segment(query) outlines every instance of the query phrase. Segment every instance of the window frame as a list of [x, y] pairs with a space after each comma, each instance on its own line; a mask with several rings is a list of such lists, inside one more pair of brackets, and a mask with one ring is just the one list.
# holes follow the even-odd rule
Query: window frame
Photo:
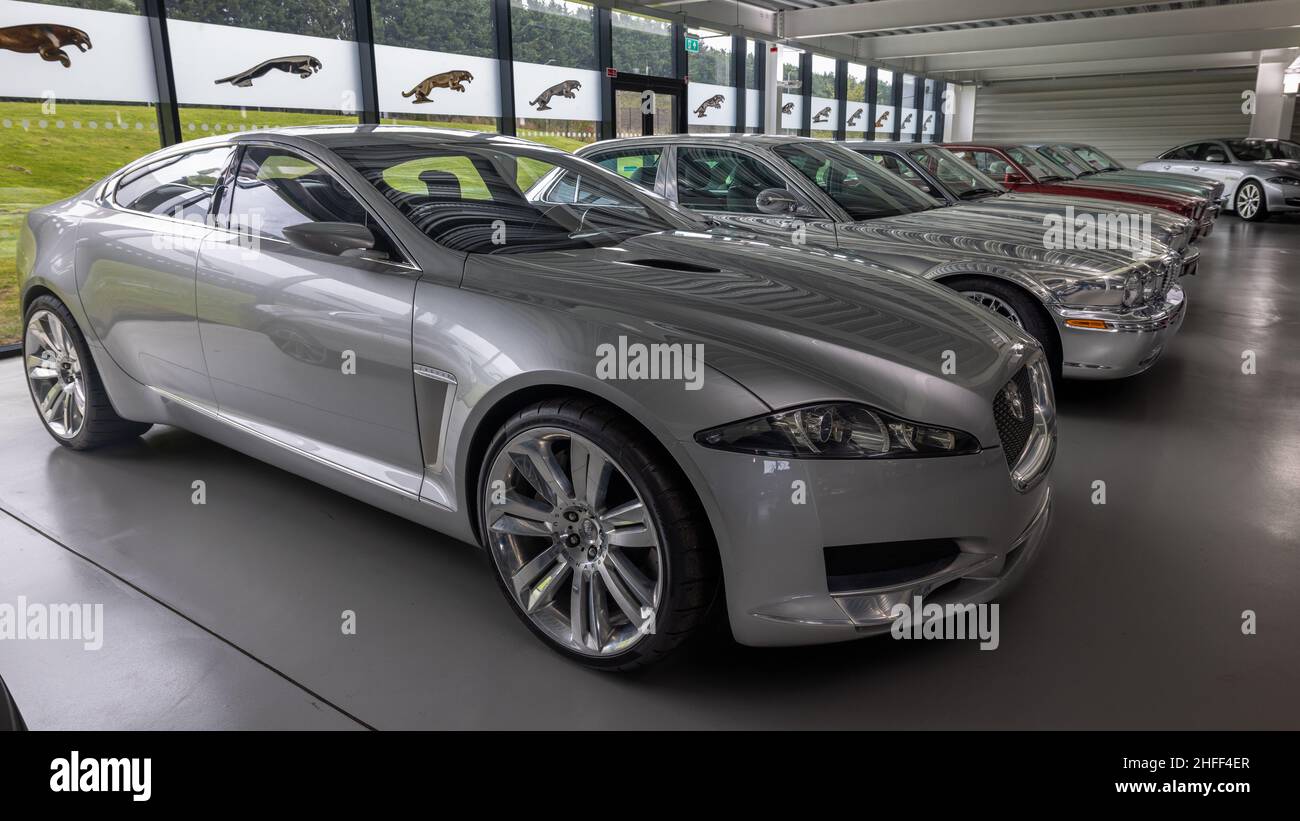
[[[151, 169], [175, 162], [189, 155], [202, 153], [224, 147], [230, 149], [231, 153], [217, 178], [212, 197], [209, 203], [206, 216], [210, 219], [215, 215], [214, 209], [220, 209], [226, 176], [232, 166], [234, 158], [240, 155], [239, 145], [232, 143], [226, 143], [222, 145], [195, 147], [168, 153], [160, 157], [146, 158], [120, 171], [110, 179], [99, 197], [100, 202], [118, 211], [150, 217], [191, 226], [196, 225], [193, 221], [166, 214], [161, 214], [129, 207], [119, 202], [117, 193], [128, 178], [140, 173], [148, 173]], [[188, 144], [178, 142], [177, 146], [183, 146]], [[209, 224], [205, 227], [211, 228], [216, 226]]]
[[[326, 173], [350, 195], [376, 224], [381, 227], [388, 241], [401, 256], [400, 260], [388, 260], [365, 258], [365, 262], [382, 264], [404, 269], [417, 273], [423, 273], [415, 257], [398, 237], [398, 233], [384, 220], [380, 217], [360, 193], [337, 173], [327, 161], [301, 147], [263, 138], [238, 142], [235, 146], [237, 150], [234, 161], [229, 162], [219, 186], [219, 199], [215, 200], [219, 210], [217, 224], [212, 228], [245, 237], [253, 237], [240, 229], [230, 227], [229, 220], [234, 176], [241, 165], [246, 150], [251, 147], [269, 148], [301, 155]], [[255, 238], [258, 243], [269, 242], [295, 247], [291, 242], [280, 238], [259, 235]]]

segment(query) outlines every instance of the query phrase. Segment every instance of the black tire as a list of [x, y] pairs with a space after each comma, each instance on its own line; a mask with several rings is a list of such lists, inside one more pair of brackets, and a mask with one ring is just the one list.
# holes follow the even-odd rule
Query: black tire
[[85, 398], [84, 421], [79, 430], [71, 437], [60, 435], [49, 423], [40, 409], [40, 401], [31, 380], [27, 380], [29, 389], [38, 417], [49, 433], [59, 444], [74, 450], [88, 450], [137, 437], [149, 430], [153, 425], [124, 419], [116, 413], [103, 386], [87, 343], [72, 314], [61, 301], [51, 295], [42, 295], [33, 300], [24, 317], [24, 373], [30, 368], [26, 360], [28, 328], [34, 316], [43, 311], [51, 312], [63, 325], [74, 347], [79, 361]]
[[[1244, 220], [1251, 222], [1260, 222], [1268, 219], [1270, 215], [1268, 210], [1265, 192], [1260, 184], [1252, 180], [1247, 180], [1240, 185], [1234, 195], [1233, 201], [1234, 211]], [[1243, 201], [1253, 196], [1259, 202], [1255, 211], [1243, 214], [1241, 210]]]
[[991, 294], [999, 299], [1013, 310], [1022, 329], [1042, 346], [1048, 358], [1055, 381], [1061, 378], [1063, 357], [1058, 332], [1043, 306], [1035, 299], [1016, 286], [1000, 280], [974, 276], [967, 276], [944, 280], [943, 284], [967, 296], [975, 292]]
[[[717, 551], [706, 516], [677, 466], [669, 461], [652, 438], [630, 420], [606, 404], [590, 398], [572, 396], [547, 400], [528, 406], [507, 419], [488, 446], [478, 489], [478, 519], [488, 560], [501, 591], [518, 618], [537, 636], [555, 651], [583, 665], [599, 670], [623, 672], [646, 668], [664, 659], [702, 626], [720, 589]], [[515, 599], [491, 542], [487, 514], [487, 488], [492, 467], [505, 445], [521, 433], [538, 428], [558, 428], [585, 437], [611, 457], [640, 497], [660, 537], [664, 564], [659, 568], [664, 590], [656, 615], [654, 631], [646, 634], [622, 653], [597, 657], [585, 655], [558, 642], [538, 627]]]

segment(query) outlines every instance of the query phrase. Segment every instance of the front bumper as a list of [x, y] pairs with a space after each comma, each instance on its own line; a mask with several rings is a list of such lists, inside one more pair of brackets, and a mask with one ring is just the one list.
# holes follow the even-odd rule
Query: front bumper
[[[1135, 375], [1149, 369], [1163, 353], [1179, 329], [1186, 314], [1186, 296], [1180, 284], [1174, 283], [1160, 304], [1128, 313], [1114, 313], [1065, 309], [1058, 306], [1052, 308], [1062, 343], [1064, 377], [1080, 379], [1115, 379]], [[1104, 329], [1083, 328], [1070, 324], [1070, 320], [1101, 321], [1107, 325]]]
[[[1034, 429], [1011, 466], [1002, 445], [985, 443], [980, 452], [961, 456], [886, 460], [784, 459], [740, 454], [683, 442], [710, 493], [710, 508], [723, 566], [727, 607], [733, 634], [740, 643], [761, 646], [831, 643], [888, 631], [893, 605], [921, 595], [926, 602], [980, 604], [1000, 594], [1017, 580], [1042, 543], [1050, 517], [1050, 470], [1056, 447], [1055, 415], [1048, 372], [1045, 366], [1031, 388]], [[843, 568], [844, 556], [872, 567]], [[939, 556], [929, 551], [936, 545], [944, 546]]]
[[1266, 182], [1264, 186], [1267, 205], [1270, 212], [1292, 212], [1300, 210], [1300, 186], [1286, 185], [1270, 182]]

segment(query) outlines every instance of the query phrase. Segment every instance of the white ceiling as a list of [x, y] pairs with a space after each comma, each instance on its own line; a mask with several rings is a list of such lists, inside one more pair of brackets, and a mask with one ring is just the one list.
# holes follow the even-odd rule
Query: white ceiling
[[798, 43], [843, 58], [874, 62], [956, 81], [968, 81], [1217, 68], [1294, 60], [1300, 49], [1300, 0], [1178, 0], [1143, 3], [1121, 0], [693, 0], [650, 2], [641, 6], [652, 13], [678, 12], [692, 21], [760, 37]]

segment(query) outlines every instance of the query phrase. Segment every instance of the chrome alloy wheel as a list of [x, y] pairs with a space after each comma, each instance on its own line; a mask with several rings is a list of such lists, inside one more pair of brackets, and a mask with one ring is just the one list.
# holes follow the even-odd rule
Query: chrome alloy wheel
[[1261, 189], [1256, 185], [1249, 183], [1241, 186], [1237, 194], [1236, 199], [1235, 209], [1239, 217], [1249, 220], [1258, 213], [1262, 198]]
[[982, 291], [961, 291], [963, 295], [974, 302], [992, 311], [1020, 328], [1024, 327], [1020, 317], [1013, 307], [998, 296]]
[[40, 310], [33, 314], [27, 326], [24, 349], [28, 383], [38, 409], [51, 431], [61, 439], [72, 439], [80, 432], [85, 422], [86, 396], [81, 363], [71, 334], [58, 316], [47, 310]]
[[561, 428], [541, 427], [521, 432], [508, 441], [492, 462], [483, 495], [488, 546], [510, 594], [535, 626], [554, 641], [580, 654], [598, 657], [624, 652], [655, 630], [655, 618], [664, 593], [664, 550], [644, 502], [620, 466], [603, 450], [583, 436]]

